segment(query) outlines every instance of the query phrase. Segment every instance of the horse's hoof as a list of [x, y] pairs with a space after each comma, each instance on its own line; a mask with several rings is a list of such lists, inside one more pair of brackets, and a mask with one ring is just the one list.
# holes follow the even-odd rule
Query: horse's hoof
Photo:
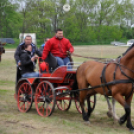
[[85, 123], [84, 121], [85, 125], [89, 125], [90, 123], [90, 121], [85, 121]]
[[119, 118], [114, 118], [114, 121], [119, 122]]
[[112, 118], [112, 116], [111, 112], [108, 111], [107, 114], [108, 117], [111, 118]]
[[127, 124], [126, 123], [126, 127], [131, 129], [133, 128], [129, 128], [131, 127]]
[[83, 116], [83, 120], [86, 122], [89, 121], [89, 117], [86, 115], [87, 116]]
[[116, 121], [119, 121], [120, 118], [116, 115], [114, 118]]
[[134, 129], [129, 129], [131, 133], [134, 133]]
[[90, 121], [86, 121], [85, 123], [90, 124]]
[[119, 119], [119, 121], [118, 121], [121, 126], [124, 122], [123, 120]]

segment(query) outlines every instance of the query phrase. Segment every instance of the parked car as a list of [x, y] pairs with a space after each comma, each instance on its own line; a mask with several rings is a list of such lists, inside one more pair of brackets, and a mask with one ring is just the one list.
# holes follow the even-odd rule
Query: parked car
[[134, 39], [129, 40], [127, 42], [127, 46], [131, 46], [134, 42]]
[[14, 44], [16, 42], [11, 38], [0, 38], [0, 41], [4, 43], [10, 44]]
[[126, 44], [121, 42], [115, 41], [111, 42], [112, 45], [119, 46], [125, 46]]

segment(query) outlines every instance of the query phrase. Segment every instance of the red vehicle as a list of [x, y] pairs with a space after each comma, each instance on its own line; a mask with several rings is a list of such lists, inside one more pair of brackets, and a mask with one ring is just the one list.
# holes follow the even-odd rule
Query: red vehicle
[[[56, 104], [59, 110], [65, 111], [69, 109], [71, 105], [71, 101], [74, 100], [75, 102], [76, 107], [79, 112], [82, 113], [80, 107], [78, 95], [77, 98], [75, 95], [75, 97], [71, 95], [72, 88], [72, 84], [73, 85], [76, 73], [76, 70], [74, 69], [68, 69], [68, 66], [63, 66], [57, 67], [57, 61], [54, 59], [49, 54], [49, 56], [45, 62], [47, 63], [47, 67], [46, 72], [42, 72], [40, 68], [40, 63], [41, 65], [42, 60], [39, 59], [38, 61], [39, 67], [39, 71], [41, 75], [40, 77], [32, 78], [21, 78], [17, 81], [16, 88], [16, 93], [17, 105], [20, 112], [27, 112], [31, 109], [33, 101], [34, 102], [35, 102], [36, 109], [38, 113], [40, 116], [44, 116], [46, 117], [51, 115], [55, 108], [55, 106]], [[96, 102], [96, 96], [92, 96], [94, 97], [90, 98], [90, 104], [91, 104], [93, 109], [94, 109]], [[50, 64], [54, 63], [53, 65]]]

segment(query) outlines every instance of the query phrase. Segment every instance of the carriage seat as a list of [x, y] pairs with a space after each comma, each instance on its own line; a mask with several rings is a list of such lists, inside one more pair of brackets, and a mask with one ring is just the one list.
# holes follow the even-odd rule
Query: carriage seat
[[[41, 65], [40, 67], [41, 64], [44, 60], [43, 61], [40, 57], [39, 60], [39, 70], [41, 73], [46, 72], [51, 72], [57, 68], [58, 67], [57, 60], [53, 55], [51, 52], [50, 52], [46, 59], [45, 58], [45, 62], [44, 65], [46, 66], [46, 70], [44, 71], [45, 70], [41, 70]], [[46, 63], [47, 64], [45, 64], [45, 63]]]

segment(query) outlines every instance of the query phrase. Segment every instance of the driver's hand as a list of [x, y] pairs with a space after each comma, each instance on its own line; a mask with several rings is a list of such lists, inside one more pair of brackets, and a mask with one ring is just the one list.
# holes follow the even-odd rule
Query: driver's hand
[[31, 59], [31, 60], [33, 63], [35, 59], [34, 55]]
[[35, 59], [38, 59], [38, 56], [36, 54], [35, 57], [34, 55]]
[[70, 55], [71, 54], [70, 51], [66, 51], [67, 55]]
[[21, 62], [18, 62], [18, 66], [22, 65], [21, 64]]

